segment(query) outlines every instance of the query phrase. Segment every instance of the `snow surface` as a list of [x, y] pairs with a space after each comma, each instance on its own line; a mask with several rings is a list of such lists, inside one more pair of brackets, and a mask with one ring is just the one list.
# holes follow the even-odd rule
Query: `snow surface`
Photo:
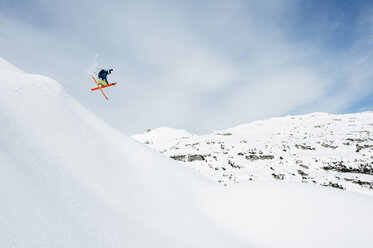
[[57, 82], [44, 76], [21, 73], [2, 61], [0, 68], [0, 247], [177, 247], [353, 247], [373, 247], [373, 217], [371, 213], [373, 206], [373, 198], [369, 196], [327, 188], [280, 182], [258, 182], [225, 187], [206, 179], [194, 171], [184, 167], [114, 129], [95, 116], [67, 94]]
[[215, 132], [201, 136], [184, 133], [177, 136], [177, 130], [163, 128], [161, 133], [158, 128], [132, 137], [156, 150], [192, 168], [225, 185], [240, 182], [256, 180], [283, 180], [295, 182], [308, 183], [337, 188], [373, 195], [373, 111], [354, 114], [336, 115], [321, 113], [316, 113], [298, 116], [290, 116], [259, 121], [229, 129]]
[[0, 57], [0, 70], [10, 71], [15, 72], [22, 72], [22, 70], [21, 70], [17, 67]]

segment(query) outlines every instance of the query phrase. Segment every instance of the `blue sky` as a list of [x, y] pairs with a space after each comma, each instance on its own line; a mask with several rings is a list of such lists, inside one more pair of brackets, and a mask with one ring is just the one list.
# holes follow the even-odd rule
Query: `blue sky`
[[[259, 119], [285, 115], [315, 112], [345, 113], [372, 110], [373, 106], [373, 1], [353, 0], [275, 0], [259, 1], [241, 0], [225, 1], [221, 0], [191, 1], [164, 0], [114, 1], [62, 1], [30, 0], [22, 1], [0, 0], [0, 56], [27, 72], [47, 75], [59, 81], [67, 92], [89, 109], [115, 127], [129, 134], [138, 133], [150, 128], [169, 126], [197, 133], [206, 133]], [[86, 72], [95, 62], [102, 68], [109, 67], [115, 69], [109, 80], [118, 82], [117, 87], [105, 90], [111, 101], [105, 102], [103, 97], [88, 90], [94, 86]]]

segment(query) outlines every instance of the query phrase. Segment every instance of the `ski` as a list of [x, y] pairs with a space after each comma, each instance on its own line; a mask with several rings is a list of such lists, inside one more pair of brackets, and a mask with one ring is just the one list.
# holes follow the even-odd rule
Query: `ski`
[[91, 91], [97, 90], [101, 88], [104, 88], [112, 86], [117, 84], [115, 81], [114, 83], [110, 83], [110, 84], [99, 87], [92, 88]]
[[98, 83], [97, 82], [95, 78], [94, 79], [93, 74], [92, 76], [91, 74], [92, 78], [97, 85], [100, 90], [106, 99], [108, 100], [107, 96], [105, 94]]

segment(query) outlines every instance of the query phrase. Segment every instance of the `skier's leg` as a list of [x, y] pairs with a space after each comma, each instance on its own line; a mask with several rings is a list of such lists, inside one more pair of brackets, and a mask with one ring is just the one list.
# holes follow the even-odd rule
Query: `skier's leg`
[[104, 86], [105, 85], [105, 81], [100, 78], [98, 79], [98, 83], [100, 86]]

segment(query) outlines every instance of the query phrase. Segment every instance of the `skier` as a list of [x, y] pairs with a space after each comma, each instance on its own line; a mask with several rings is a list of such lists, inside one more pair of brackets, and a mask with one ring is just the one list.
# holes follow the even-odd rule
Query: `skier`
[[98, 83], [99, 85], [104, 86], [109, 84], [107, 79], [107, 75], [112, 74], [110, 73], [114, 70], [112, 69], [107, 69], [109, 70], [102, 69], [98, 74]]

